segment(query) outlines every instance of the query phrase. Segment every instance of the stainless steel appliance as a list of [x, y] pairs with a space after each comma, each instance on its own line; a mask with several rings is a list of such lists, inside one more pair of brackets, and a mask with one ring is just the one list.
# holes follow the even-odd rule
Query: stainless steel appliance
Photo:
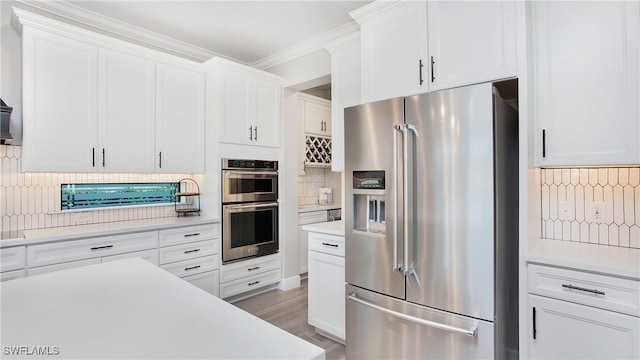
[[492, 84], [481, 84], [462, 88], [376, 102], [345, 109], [345, 187], [346, 197], [345, 212], [347, 305], [346, 342], [346, 358], [432, 358], [518, 358], [518, 144], [517, 112], [500, 98]]
[[222, 168], [222, 263], [227, 263], [253, 257], [275, 253], [279, 251], [278, 210], [278, 161], [223, 159]]

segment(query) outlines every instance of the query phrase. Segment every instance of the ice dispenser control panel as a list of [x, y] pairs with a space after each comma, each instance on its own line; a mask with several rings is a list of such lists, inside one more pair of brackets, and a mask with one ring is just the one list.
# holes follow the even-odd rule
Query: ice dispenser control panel
[[353, 171], [353, 189], [361, 190], [353, 197], [354, 205], [354, 230], [372, 233], [385, 234], [386, 212], [386, 198], [379, 190], [385, 190], [385, 171]]

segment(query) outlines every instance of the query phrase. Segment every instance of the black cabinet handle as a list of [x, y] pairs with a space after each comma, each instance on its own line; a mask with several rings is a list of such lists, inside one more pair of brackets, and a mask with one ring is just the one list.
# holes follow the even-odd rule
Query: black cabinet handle
[[108, 245], [104, 246], [94, 247], [90, 248], [91, 251], [95, 251], [100, 250], [110, 249], [114, 247], [113, 245]]
[[435, 77], [434, 72], [435, 62], [433, 56], [431, 56], [431, 82], [433, 83], [435, 81]]
[[422, 59], [419, 59], [419, 85], [422, 85], [424, 83], [423, 76], [423, 63]]
[[190, 234], [185, 234], [184, 237], [189, 237], [198, 236], [201, 234], [199, 233], [192, 233]]
[[105, 148], [102, 148], [102, 165], [104, 169], [105, 166]]
[[159, 168], [162, 168], [162, 153], [160, 150], [159, 155]]
[[562, 284], [562, 287], [565, 288], [572, 290], [577, 290], [581, 291], [595, 294], [604, 296], [605, 294], [605, 292], [597, 290], [598, 289], [590, 289], [574, 286], [571, 284]]
[[249, 137], [250, 141], [253, 141], [253, 128], [251, 125], [249, 128], [249, 135], [250, 135]]
[[254, 267], [246, 269], [249, 271], [252, 271], [260, 269], [260, 266], [256, 266]]
[[546, 131], [544, 128], [542, 131], [542, 156], [543, 158], [546, 157]]
[[248, 283], [248, 286], [252, 286], [260, 283], [260, 281], [256, 281]]
[[183, 270], [188, 271], [200, 268], [201, 266], [199, 265], [194, 266], [188, 267]]
[[256, 125], [254, 128], [254, 141], [257, 141], [258, 139], [258, 134], [257, 136], [258, 132], [257, 127]]
[[92, 167], [95, 167], [95, 147], [93, 147], [92, 150]]
[[202, 249], [192, 249], [194, 250], [190, 250], [184, 251], [184, 254], [195, 253], [200, 251]]
[[328, 243], [322, 243], [322, 245], [327, 246], [338, 248], [339, 246], [340, 245]]
[[537, 336], [536, 319], [536, 309], [534, 306], [532, 312], [533, 318], [533, 322], [532, 320], [533, 328], [533, 339], [535, 340]]

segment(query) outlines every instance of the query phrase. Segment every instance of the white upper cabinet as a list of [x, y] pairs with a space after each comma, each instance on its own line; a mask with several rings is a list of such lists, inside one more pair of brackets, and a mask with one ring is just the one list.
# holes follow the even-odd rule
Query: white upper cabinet
[[331, 101], [302, 93], [297, 97], [303, 104], [304, 133], [308, 134], [317, 135], [324, 137], [331, 137]]
[[157, 159], [155, 171], [169, 173], [204, 173], [204, 117], [205, 113], [204, 96], [204, 74], [202, 73], [162, 64], [156, 64], [156, 153]]
[[282, 116], [282, 90], [281, 79], [276, 76], [219, 58], [215, 58], [207, 63], [213, 69], [207, 76], [207, 88], [212, 89], [211, 94], [206, 94], [214, 98], [209, 100], [214, 108], [211, 113], [213, 117], [212, 122], [220, 124], [219, 141], [223, 143], [275, 147], [279, 147]]
[[116, 172], [153, 172], [155, 168], [154, 163], [155, 137], [155, 66], [154, 62], [134, 56], [104, 49], [99, 49], [98, 108], [99, 138], [98, 144], [99, 152], [97, 159], [99, 171]]
[[507, 78], [516, 76], [516, 52], [515, 3], [511, 1], [401, 1], [397, 2], [377, 1], [350, 13], [361, 24], [362, 88], [363, 101], [367, 102]]
[[516, 42], [515, 3], [511, 1], [427, 1], [428, 45], [430, 70], [427, 76], [430, 83], [429, 87], [431, 91], [516, 76]]
[[97, 164], [97, 135], [98, 47], [89, 44], [35, 29], [25, 28], [23, 32], [23, 150], [22, 171], [58, 171], [81, 172], [95, 171]]
[[332, 118], [332, 162], [331, 160], [332, 171], [344, 171], [344, 108], [352, 106], [358, 105], [362, 102], [361, 91], [361, 75], [360, 32], [346, 36], [326, 46], [331, 55], [331, 64]]
[[546, 2], [532, 2], [533, 18], [534, 107], [537, 128], [535, 139], [537, 166], [640, 164], [640, 100], [639, 84], [640, 4], [634, 1], [620, 2]]
[[362, 93], [364, 102], [368, 102], [401, 96], [410, 95], [427, 91], [427, 35], [426, 8], [426, 1], [408, 1], [404, 2], [376, 2], [350, 13], [361, 26], [362, 54]]

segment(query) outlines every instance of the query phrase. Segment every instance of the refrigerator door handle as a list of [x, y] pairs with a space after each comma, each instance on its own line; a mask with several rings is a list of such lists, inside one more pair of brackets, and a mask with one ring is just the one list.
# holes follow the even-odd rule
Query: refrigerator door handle
[[403, 130], [403, 192], [404, 228], [403, 232], [404, 246], [404, 254], [403, 258], [404, 264], [404, 275], [408, 276], [415, 274], [415, 270], [410, 267], [409, 254], [409, 213], [409, 183], [408, 168], [409, 170], [408, 151], [408, 133], [413, 132], [417, 138], [418, 136], [417, 130], [414, 125], [406, 124]]
[[393, 125], [393, 173], [394, 177], [393, 184], [393, 194], [394, 198], [393, 207], [393, 236], [392, 234], [393, 242], [393, 272], [401, 272], [402, 268], [398, 266], [398, 238], [397, 234], [398, 224], [398, 168], [397, 139], [398, 135], [397, 132], [401, 132], [404, 134], [405, 130], [403, 125]]
[[386, 308], [355, 297], [358, 293], [354, 292], [347, 296], [348, 299], [383, 312], [396, 317], [422, 325], [465, 335], [476, 337], [478, 334], [478, 321], [475, 320], [471, 329], [460, 328], [444, 324], [423, 319], [392, 310]]

